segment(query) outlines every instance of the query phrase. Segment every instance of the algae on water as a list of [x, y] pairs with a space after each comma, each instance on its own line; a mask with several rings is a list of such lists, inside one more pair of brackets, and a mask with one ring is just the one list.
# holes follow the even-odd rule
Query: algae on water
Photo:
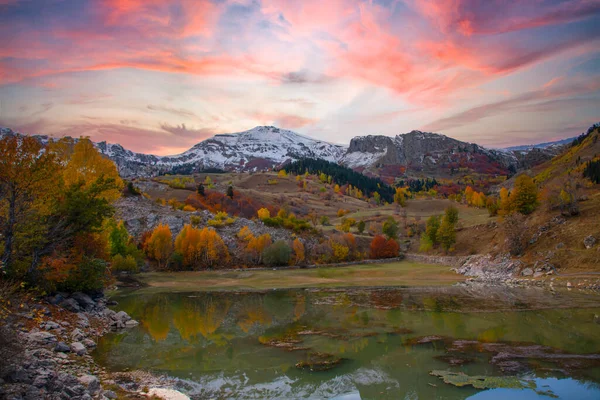
[[537, 385], [534, 380], [520, 378], [515, 376], [485, 376], [475, 375], [473, 376], [467, 375], [461, 372], [453, 372], [447, 371], [435, 370], [430, 372], [430, 375], [441, 378], [446, 384], [450, 384], [459, 387], [468, 386], [472, 386], [477, 389], [497, 389], [501, 388], [516, 389], [530, 389], [534, 391], [538, 394], [556, 398], [557, 396], [550, 391], [541, 391], [537, 390]]

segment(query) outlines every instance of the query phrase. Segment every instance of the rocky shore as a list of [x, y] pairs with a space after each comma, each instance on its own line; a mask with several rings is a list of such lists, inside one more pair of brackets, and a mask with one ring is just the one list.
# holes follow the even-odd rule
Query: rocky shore
[[139, 324], [123, 311], [116, 312], [107, 307], [109, 303], [103, 295], [92, 296], [82, 293], [58, 294], [42, 300], [22, 301], [4, 322], [6, 331], [15, 334], [9, 338], [13, 343], [9, 343], [13, 357], [3, 357], [0, 380], [0, 398], [12, 400], [55, 399], [98, 399], [107, 400], [119, 398], [173, 398], [184, 399], [188, 397], [171, 390], [172, 383], [167, 379], [140, 372], [110, 373], [95, 363], [90, 353], [94, 349], [99, 338], [110, 331], [118, 331], [134, 327]]

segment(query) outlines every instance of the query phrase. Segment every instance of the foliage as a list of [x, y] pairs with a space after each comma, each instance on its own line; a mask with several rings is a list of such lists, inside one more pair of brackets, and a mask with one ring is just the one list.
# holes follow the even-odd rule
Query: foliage
[[266, 219], [270, 218], [270, 211], [266, 208], [262, 208], [257, 211], [257, 215], [259, 219], [264, 221]]
[[155, 228], [145, 244], [144, 245], [148, 257], [157, 261], [159, 268], [166, 268], [168, 265], [168, 261], [173, 251], [173, 242], [171, 230], [168, 225], [164, 225], [161, 223]]
[[246, 244], [246, 249], [245, 249], [250, 261], [259, 265], [262, 261], [263, 250], [272, 244], [271, 236], [267, 233], [256, 237], [251, 233], [242, 233], [243, 228], [240, 232]]
[[296, 238], [293, 242], [292, 244], [292, 248], [294, 252], [294, 264], [296, 265], [300, 265], [304, 263], [306, 259], [305, 253], [305, 249], [304, 245], [300, 239]]
[[445, 218], [447, 218], [450, 224], [454, 225], [458, 223], [459, 217], [459, 210], [455, 207], [451, 205], [445, 209]]
[[340, 185], [351, 185], [367, 195], [372, 196], [374, 192], [378, 192], [383, 201], [393, 202], [394, 189], [379, 179], [368, 177], [349, 168], [334, 163], [319, 159], [301, 159], [285, 166], [285, 171], [289, 173], [301, 174], [307, 171], [312, 174], [321, 176], [321, 181], [329, 183], [334, 182]]
[[455, 225], [447, 215], [445, 215], [439, 228], [437, 232], [437, 238], [441, 246], [446, 252], [452, 249], [456, 241]]
[[274, 243], [263, 250], [262, 256], [264, 264], [270, 266], [276, 266], [287, 265], [289, 262], [291, 254], [291, 249], [289, 245], [283, 240], [279, 240]]
[[227, 189], [226, 195], [231, 199], [233, 199], [234, 195], [234, 193], [233, 186], [229, 185]]
[[[50, 143], [45, 149], [35, 138], [10, 136], [0, 140], [0, 233], [2, 239], [1, 262], [5, 267], [9, 278], [23, 280], [48, 290], [99, 290], [109, 279], [107, 264], [110, 258], [106, 251], [108, 244], [99, 234], [105, 222], [114, 212], [111, 202], [121, 195], [123, 184], [113, 163], [100, 155], [88, 139], [82, 138], [76, 144], [72, 138]], [[82, 245], [86, 239], [89, 243]]]
[[592, 160], [587, 163], [584, 168], [583, 172], [583, 176], [586, 178], [590, 179], [593, 183], [598, 184], [600, 184], [600, 159], [596, 160]]
[[124, 272], [135, 273], [139, 272], [139, 266], [136, 260], [132, 255], [128, 255], [124, 257], [120, 254], [116, 254], [112, 259], [111, 266], [111, 270], [117, 272]]
[[357, 227], [357, 231], [361, 234], [363, 233], [366, 227], [366, 224], [364, 220], [360, 220], [362, 221], [359, 221]]
[[406, 207], [406, 200], [409, 195], [408, 189], [406, 188], [397, 187], [394, 196], [394, 202], [402, 207]]
[[428, 178], [424, 179], [418, 179], [400, 180], [397, 186], [401, 188], [408, 188], [408, 191], [412, 193], [427, 192], [432, 189], [433, 189], [439, 185], [438, 181], [434, 178]]
[[432, 242], [432, 243], [437, 244], [438, 242], [438, 238], [437, 236], [438, 230], [440, 226], [441, 220], [440, 216], [436, 215], [431, 215], [428, 219], [426, 223], [426, 234]]
[[486, 209], [488, 210], [489, 216], [495, 216], [497, 215], [500, 208], [500, 201], [498, 198], [489, 196], [486, 200]]
[[203, 196], [195, 193], [189, 195], [185, 202], [188, 205], [192, 206], [198, 210], [207, 210], [213, 213], [221, 212], [225, 212], [232, 216], [238, 216], [246, 218], [252, 218], [256, 216], [258, 210], [262, 208], [266, 208], [273, 211], [273, 207], [266, 204], [256, 199], [245, 195], [233, 189], [234, 193], [233, 198], [224, 193], [213, 190], [206, 190]]
[[423, 252], [427, 252], [434, 248], [434, 244], [430, 237], [425, 233], [423, 233], [420, 238], [420, 242], [419, 251]]
[[329, 217], [327, 216], [321, 216], [320, 220], [320, 224], [324, 226], [328, 226], [330, 223]]
[[538, 189], [532, 178], [525, 174], [522, 174], [516, 178], [514, 188], [510, 194], [510, 203], [512, 209], [523, 214], [529, 214], [535, 210], [538, 205]]
[[382, 231], [388, 238], [389, 239], [396, 239], [398, 235], [399, 228], [398, 224], [393, 217], [388, 217], [388, 218], [383, 224]]
[[235, 221], [235, 219], [228, 216], [229, 215], [225, 212], [217, 212], [213, 219], [208, 220], [208, 225], [212, 227], [216, 227], [216, 228], [225, 226], [233, 224]]
[[226, 264], [229, 260], [229, 254], [226, 246], [222, 239], [214, 229], [208, 228], [199, 229], [186, 224], [175, 240], [174, 250], [183, 256], [183, 266], [187, 269], [198, 269], [204, 267], [213, 267], [218, 262]]
[[197, 194], [203, 197], [205, 196], [205, 188], [203, 183], [200, 183], [197, 187]]
[[524, 251], [526, 244], [525, 233], [526, 235], [525, 217], [518, 213], [513, 213], [505, 217], [502, 226], [502, 228], [506, 237], [510, 253], [515, 256], [519, 255]]
[[375, 259], [389, 258], [398, 257], [399, 253], [399, 246], [397, 242], [393, 239], [387, 239], [380, 235], [375, 236], [370, 245], [370, 258]]
[[277, 217], [267, 218], [263, 220], [264, 224], [271, 227], [280, 227], [292, 230], [295, 232], [307, 231], [311, 229], [310, 223], [307, 221], [302, 219], [296, 218], [293, 214], [281, 213], [281, 209], [279, 215]]

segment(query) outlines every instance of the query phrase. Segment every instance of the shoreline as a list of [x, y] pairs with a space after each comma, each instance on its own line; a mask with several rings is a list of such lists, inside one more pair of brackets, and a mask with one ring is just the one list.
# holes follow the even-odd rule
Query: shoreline
[[74, 293], [69, 296], [59, 294], [41, 299], [13, 297], [20, 303], [16, 312], [12, 312], [4, 322], [9, 329], [14, 332], [14, 358], [2, 361], [4, 379], [0, 379], [0, 398], [15, 400], [53, 399], [110, 400], [119, 398], [142, 399], [146, 398], [187, 399], [187, 396], [173, 390], [176, 380], [140, 371], [110, 372], [98, 364], [90, 353], [94, 351], [97, 341], [107, 333], [123, 331], [138, 325], [125, 311], [112, 311], [107, 305], [111, 303], [103, 294], [92, 297], [82, 293]]

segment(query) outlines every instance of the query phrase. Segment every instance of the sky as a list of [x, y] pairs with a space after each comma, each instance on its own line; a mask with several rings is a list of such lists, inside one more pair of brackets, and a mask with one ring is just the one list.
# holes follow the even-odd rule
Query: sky
[[371, 134], [396, 135], [416, 129], [439, 133], [492, 148], [544, 142], [578, 135], [600, 119], [600, 0], [367, 0], [363, 1], [337, 0], [0, 0], [0, 125], [28, 134], [88, 136], [94, 140], [118, 143], [131, 150], [162, 155], [178, 153], [215, 134], [244, 131], [259, 125], [273, 125], [334, 143], [349, 143], [352, 137]]

